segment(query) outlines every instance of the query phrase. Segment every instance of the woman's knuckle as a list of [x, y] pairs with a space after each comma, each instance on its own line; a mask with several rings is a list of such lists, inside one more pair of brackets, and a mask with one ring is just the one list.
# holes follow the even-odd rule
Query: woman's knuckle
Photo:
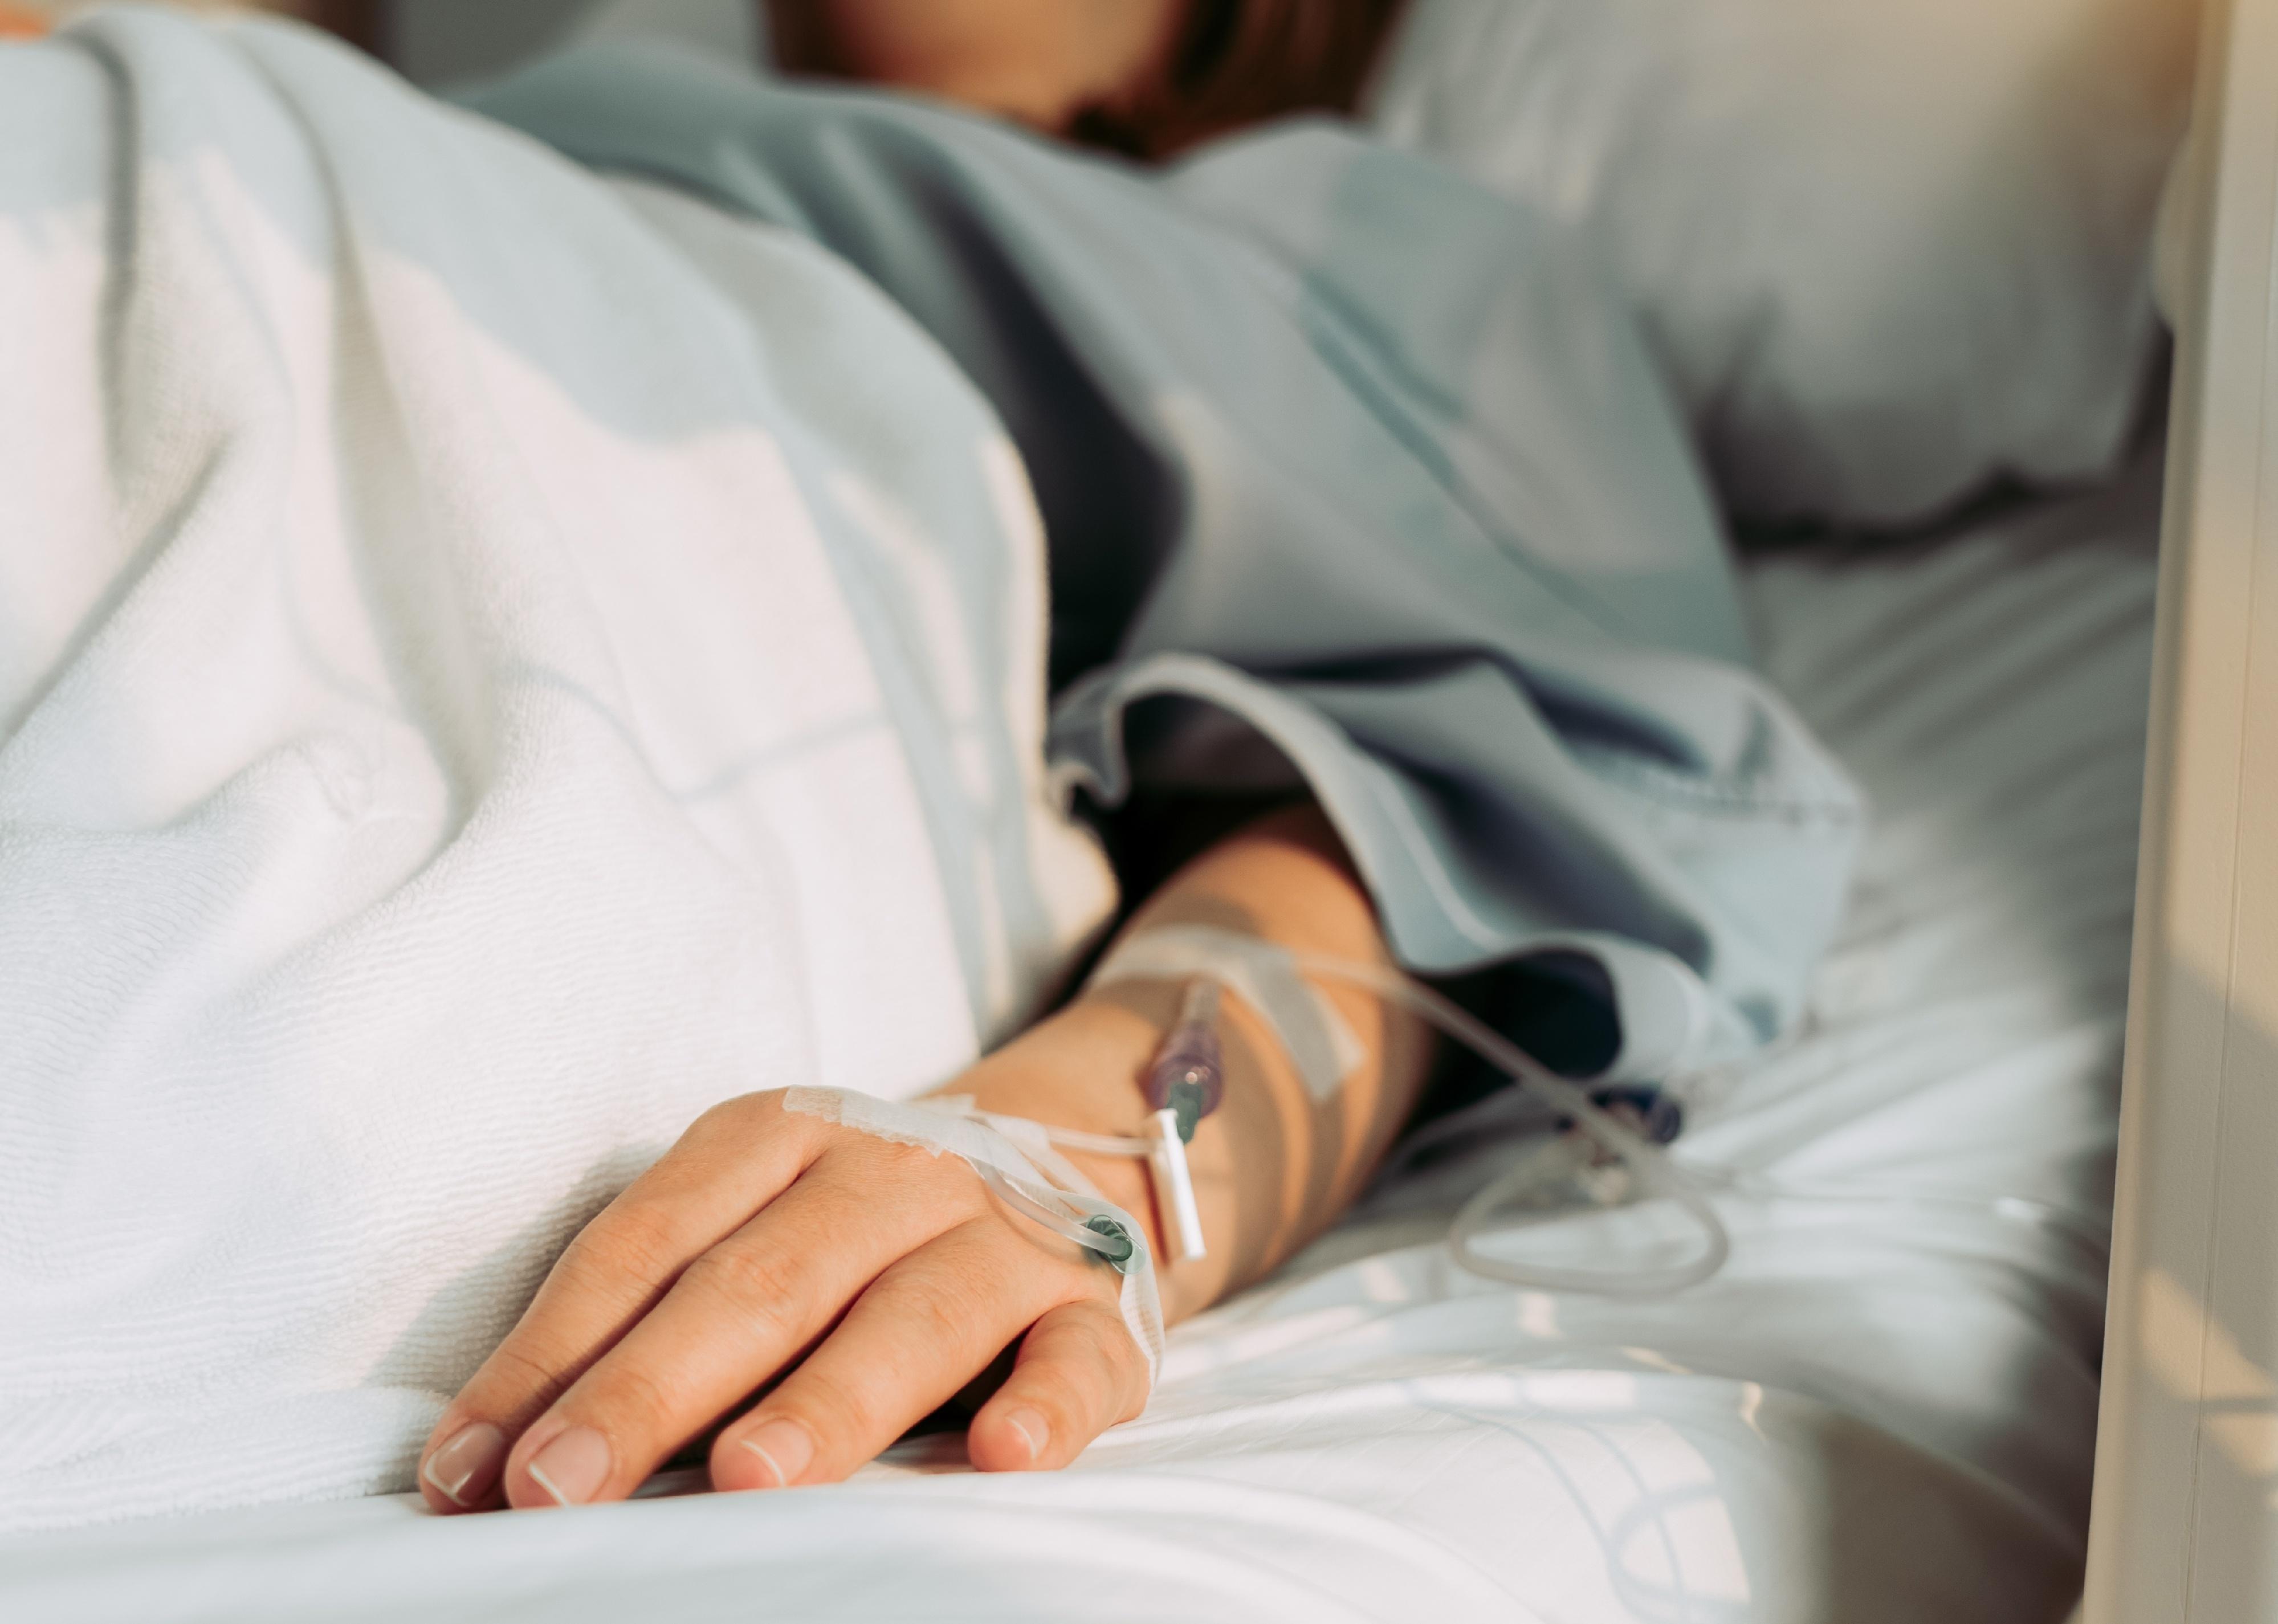
[[782, 1090], [738, 1095], [713, 1104], [699, 1113], [682, 1136], [684, 1141], [748, 1132], [768, 1115], [779, 1108]]
[[1148, 1361], [1128, 1330], [1119, 1322], [1104, 1339], [1104, 1356], [1110, 1376], [1110, 1419], [1127, 1419], [1143, 1409], [1151, 1391], [1152, 1378]]
[[1119, 1299], [1123, 1277], [1112, 1269], [1088, 1254], [1066, 1261], [1054, 1284], [1052, 1308], [1070, 1315], [1089, 1316], [1102, 1314], [1120, 1320]]
[[516, 1339], [511, 1338], [494, 1350], [464, 1397], [465, 1407], [486, 1419], [508, 1421], [544, 1409], [566, 1388], [571, 1375], [561, 1362], [546, 1359]]
[[834, 1143], [819, 1160], [815, 1170], [860, 1193], [862, 1209], [880, 1224], [907, 1233], [913, 1226], [931, 1233], [943, 1233], [979, 1211], [987, 1196], [980, 1178], [959, 1158], [936, 1155], [922, 1148], [862, 1136]]
[[883, 1177], [903, 1179], [929, 1178], [950, 1160], [922, 1147], [883, 1139], [843, 1126], [831, 1149], [832, 1160], [871, 1177]]
[[612, 1371], [592, 1397], [592, 1407], [612, 1435], [621, 1438], [655, 1439], [675, 1433], [681, 1424], [688, 1397], [666, 1372], [646, 1363], [630, 1363]]
[[1117, 1308], [1111, 1304], [1093, 1304], [1087, 1307], [1084, 1320], [1086, 1340], [1100, 1358], [1116, 1369], [1143, 1369], [1145, 1362], [1140, 1348]]
[[1035, 1362], [1025, 1374], [1023, 1401], [1034, 1401], [1051, 1413], [1056, 1424], [1086, 1409], [1081, 1368], [1064, 1348], [1061, 1356]]
[[968, 1287], [959, 1290], [954, 1278], [949, 1290], [933, 1290], [914, 1294], [904, 1309], [924, 1346], [947, 1353], [962, 1353], [975, 1338], [975, 1331], [983, 1321], [977, 1310], [977, 1293]]
[[1081, 1378], [1091, 1391], [1089, 1396], [1102, 1399], [1121, 1392], [1128, 1374], [1126, 1360], [1120, 1356], [1115, 1341], [1101, 1336], [1088, 1336], [1083, 1339], [1071, 1372], [1081, 1371]]
[[722, 1246], [703, 1254], [689, 1263], [680, 1277], [680, 1288], [727, 1307], [746, 1325], [755, 1319], [774, 1324], [800, 1318], [810, 1291], [806, 1271], [792, 1258], [779, 1252], [745, 1246]]
[[1093, 1380], [1104, 1398], [1125, 1394], [1135, 1382], [1143, 1386], [1146, 1378], [1145, 1363], [1134, 1339], [1116, 1312], [1095, 1302], [1073, 1305], [1060, 1328], [1062, 1333], [1054, 1350], [1072, 1381], [1079, 1370]]
[[864, 1440], [882, 1435], [891, 1425], [883, 1411], [883, 1395], [871, 1387], [852, 1384], [829, 1372], [814, 1371], [802, 1384], [791, 1407], [818, 1439]]
[[677, 1269], [688, 1246], [688, 1234], [678, 1213], [650, 1201], [635, 1201], [610, 1220], [609, 1227], [587, 1229], [601, 1265], [613, 1274], [637, 1273], [644, 1280], [661, 1280]]

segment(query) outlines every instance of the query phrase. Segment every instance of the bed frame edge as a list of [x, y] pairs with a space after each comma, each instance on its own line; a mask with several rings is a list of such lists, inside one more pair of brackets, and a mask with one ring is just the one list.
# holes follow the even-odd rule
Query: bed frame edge
[[2165, 221], [2167, 293], [2177, 333], [2103, 1378], [2083, 1624], [2269, 1624], [2278, 1617], [2278, 411], [2267, 409], [2278, 373], [2273, 313], [2274, 228], [2278, 228], [2278, 0], [2206, 0], [2194, 126]]

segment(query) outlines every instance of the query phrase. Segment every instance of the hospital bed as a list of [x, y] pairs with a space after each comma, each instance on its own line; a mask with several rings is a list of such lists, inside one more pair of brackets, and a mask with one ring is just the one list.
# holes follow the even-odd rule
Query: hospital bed
[[2278, 1610], [2271, 1521], [2278, 1512], [2278, 1315], [2269, 1266], [2278, 1193], [2268, 1175], [2278, 1029], [2278, 902], [2270, 853], [2278, 794], [2270, 726], [2278, 637], [2270, 582], [2278, 557], [2268, 403], [2274, 381], [2274, 193], [2278, 193], [2278, 6], [2243, 0], [2218, 11], [2205, 43], [2195, 127], [2166, 223], [2163, 271], [2178, 334], [2145, 811], [2086, 1611], [2088, 1620], [2259, 1620]]
[[2071, 1604], [2088, 1484], [2104, 1262], [2100, 1245], [2126, 962], [2160, 481], [2154, 457], [2107, 492], [2032, 506], [1907, 543], [1776, 553], [1753, 564], [1749, 595], [1769, 667], [1862, 777], [1879, 820], [1850, 919], [1819, 982], [1809, 1028], [1777, 1055], [1716, 1086], [1683, 1144], [1693, 1166], [1730, 1170], [1734, 1259], [1717, 1282], [1672, 1302], [1627, 1304], [1504, 1288], [1455, 1267], [1442, 1239], [1452, 1207], [1510, 1143], [1396, 1178], [1276, 1281], [1178, 1330], [1150, 1412], [1053, 1477], [975, 1478], [952, 1437], [907, 1443], [845, 1487], [754, 1498], [671, 1498], [569, 1514], [435, 1521], [410, 1496], [134, 1522], [0, 1544], [0, 1616], [34, 1620], [1112, 1619], [2055, 1619]]
[[[2274, 545], [2259, 493], [2278, 152], [2278, 0], [2239, 0], [2208, 27], [2198, 135], [2169, 223], [2167, 288], [2180, 337], [2170, 432], [2106, 489], [1996, 505], [1911, 538], [1755, 549], [1747, 598], [1765, 668], [1862, 781], [1878, 817], [1848, 917], [1792, 1041], [1703, 1088], [1679, 1155], [1716, 1195], [1735, 1244], [1724, 1274], [1680, 1301], [1634, 1303], [1513, 1290], [1456, 1269], [1443, 1243], [1449, 1214], [1520, 1147], [1495, 1139], [1392, 1175], [1335, 1231], [1272, 1282], [1179, 1330], [1150, 1412], [1054, 1477], [976, 1478], [951, 1438], [912, 1439], [846, 1486], [751, 1498], [694, 1496], [684, 1474], [635, 1504], [547, 1516], [435, 1521], [407, 1496], [139, 1521], [0, 1543], [0, 1617], [34, 1619], [1024, 1618], [2057, 1619], [2077, 1597], [2093, 1470], [2088, 1618], [2244, 1620], [2268, 1605], [2273, 1327], [2259, 1262], [2277, 1210], [2257, 1172], [2272, 995], [2255, 809], [2271, 746], [2246, 723], [2278, 653], [2255, 574]], [[2104, 1238], [2114, 1137], [2121, 1154], [2107, 1343]], [[2141, 888], [2135, 871], [2149, 684], [2152, 753]], [[1622, 1242], [1617, 1214], [1574, 1225], [1576, 1247]], [[2119, 1111], [2122, 1008], [2129, 1020], [2127, 1109]]]

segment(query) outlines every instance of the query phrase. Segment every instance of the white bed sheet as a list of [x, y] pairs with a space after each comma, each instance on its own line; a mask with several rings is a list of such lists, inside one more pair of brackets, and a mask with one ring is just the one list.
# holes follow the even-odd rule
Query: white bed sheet
[[[1154, 1619], [1931, 1620], [2056, 1620], [2075, 1595], [2090, 1480], [2103, 1267], [2148, 668], [2159, 463], [2149, 458], [2113, 490], [2010, 513], [1923, 543], [1810, 549], [1755, 562], [1749, 588], [1768, 665], [1874, 796], [1879, 821], [1846, 929], [1818, 983], [1808, 1030], [1779, 1054], [1707, 1087], [1682, 1148], [1691, 1161], [1779, 1179], [1788, 1196], [1724, 1195], [1736, 1251], [1719, 1279], [1673, 1300], [1632, 1304], [1511, 1290], [1454, 1269], [1440, 1239], [1449, 1204], [1510, 1152], [1502, 1145], [1387, 1187], [1281, 1279], [1180, 1330], [1151, 1408], [1060, 1475], [982, 1478], [964, 1472], [954, 1439], [910, 1444], [845, 1487], [443, 1522], [398, 1498], [135, 1523], [0, 1544], [0, 1619], [61, 1620]], [[1650, 1225], [1635, 1215], [1566, 1226], [1575, 1247]]]

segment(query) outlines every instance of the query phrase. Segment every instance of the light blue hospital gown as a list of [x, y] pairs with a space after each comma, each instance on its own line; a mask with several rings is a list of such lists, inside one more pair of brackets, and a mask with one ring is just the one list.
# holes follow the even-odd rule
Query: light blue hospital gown
[[1229, 140], [1163, 173], [1062, 149], [984, 119], [886, 94], [788, 87], [655, 47], [582, 50], [471, 95], [470, 103], [597, 169], [657, 179], [819, 242], [863, 271], [927, 328], [990, 399], [1028, 463], [1051, 538], [1054, 766], [1109, 806], [1133, 791], [1311, 790], [1352, 850], [1400, 957], [1426, 974], [1529, 964], [1606, 1005], [1605, 1041], [1578, 1067], [1612, 1079], [1664, 1079], [1743, 1054], [1790, 1023], [1840, 906], [1864, 812], [1849, 780], [1749, 666], [1746, 632], [1718, 519], [1668, 393], [1607, 279], [1556, 225], [1432, 164], [1310, 119]]

